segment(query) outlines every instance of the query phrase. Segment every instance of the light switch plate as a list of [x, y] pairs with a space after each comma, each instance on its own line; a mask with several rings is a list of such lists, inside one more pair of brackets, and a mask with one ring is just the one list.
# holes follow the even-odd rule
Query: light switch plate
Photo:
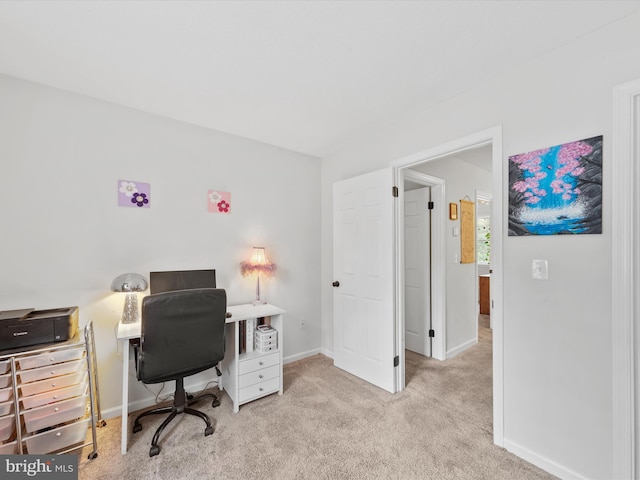
[[539, 280], [548, 280], [548, 260], [543, 260], [533, 259], [532, 262], [532, 278]]

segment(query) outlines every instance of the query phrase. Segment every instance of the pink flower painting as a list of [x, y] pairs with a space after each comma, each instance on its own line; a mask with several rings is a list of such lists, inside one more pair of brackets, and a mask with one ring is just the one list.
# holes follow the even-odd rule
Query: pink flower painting
[[208, 190], [208, 199], [207, 208], [209, 213], [213, 213], [226, 214], [230, 213], [231, 209], [231, 192], [224, 192], [216, 190]]
[[509, 157], [509, 236], [571, 234], [590, 234], [601, 233], [602, 227], [601, 210], [602, 194], [602, 136], [598, 136], [516, 155]]

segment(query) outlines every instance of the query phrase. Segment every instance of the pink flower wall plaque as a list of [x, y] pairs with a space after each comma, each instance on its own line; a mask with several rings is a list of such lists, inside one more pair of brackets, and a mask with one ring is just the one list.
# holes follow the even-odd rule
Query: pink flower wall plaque
[[231, 192], [224, 192], [213, 190], [208, 190], [208, 212], [212, 213], [216, 213], [227, 214], [231, 212]]
[[150, 184], [141, 182], [126, 180], [118, 180], [118, 205], [122, 207], [147, 208], [150, 208]]

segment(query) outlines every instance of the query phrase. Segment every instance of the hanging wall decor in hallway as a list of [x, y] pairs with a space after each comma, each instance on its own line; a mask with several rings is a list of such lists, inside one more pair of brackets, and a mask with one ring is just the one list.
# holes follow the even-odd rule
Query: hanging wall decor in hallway
[[475, 263], [475, 233], [474, 229], [475, 219], [475, 203], [469, 200], [462, 199], [460, 202], [460, 221], [461, 257], [461, 264]]
[[576, 234], [600, 234], [602, 230], [602, 135], [509, 157], [509, 236]]

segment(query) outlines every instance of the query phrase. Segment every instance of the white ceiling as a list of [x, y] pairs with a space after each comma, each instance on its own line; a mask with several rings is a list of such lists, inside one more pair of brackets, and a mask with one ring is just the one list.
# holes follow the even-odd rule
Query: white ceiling
[[374, 127], [392, 123], [405, 115], [424, 110], [493, 77], [639, 10], [640, 1], [217, 1], [0, 1], [0, 73], [14, 76], [320, 157], [340, 149], [348, 140]]

